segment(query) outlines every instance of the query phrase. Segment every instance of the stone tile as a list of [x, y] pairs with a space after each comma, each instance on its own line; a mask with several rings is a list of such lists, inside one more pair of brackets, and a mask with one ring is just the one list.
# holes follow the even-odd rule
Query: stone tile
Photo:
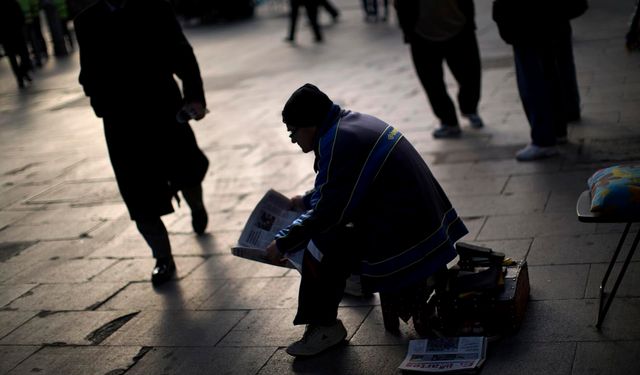
[[448, 164], [430, 165], [429, 167], [431, 171], [438, 181], [442, 181], [461, 180], [468, 176], [471, 169], [473, 167], [473, 163], [451, 163], [453, 164]]
[[212, 294], [225, 285], [224, 281], [198, 280], [184, 280], [165, 283], [158, 287], [154, 287], [150, 282], [131, 283], [101, 306], [98, 310], [128, 310], [132, 309], [143, 310], [191, 310], [198, 306]]
[[383, 324], [381, 308], [376, 305], [367, 316], [365, 320], [352, 337], [350, 341], [350, 345], [408, 345], [409, 340], [420, 338], [414, 329], [411, 319], [409, 323], [399, 322], [400, 333], [397, 334], [386, 331]]
[[534, 163], [523, 163], [516, 161], [514, 156], [514, 159], [502, 160], [494, 160], [478, 162], [473, 164], [472, 168], [470, 168], [466, 177], [507, 176], [535, 174], [544, 174], [556, 172], [560, 169], [560, 164], [552, 160], [548, 160]]
[[511, 339], [506, 339], [494, 343], [490, 343], [488, 347], [487, 359], [482, 369], [482, 375], [534, 375], [538, 374], [561, 375], [571, 374], [572, 366], [576, 344], [572, 342], [564, 343], [535, 343], [535, 344], [519, 342]]
[[543, 266], [529, 266], [530, 285], [531, 289], [530, 296], [530, 300], [569, 299], [578, 299], [584, 297], [585, 287], [589, 273], [589, 265], [565, 265]]
[[273, 309], [292, 308], [297, 306], [298, 290], [300, 281], [300, 277], [279, 277], [277, 278], [258, 278], [230, 279], [225, 283], [224, 287], [219, 289], [200, 305], [196, 308], [200, 310], [214, 310], [225, 309], [240, 310], [263, 309]]
[[79, 283], [87, 281], [112, 265], [116, 262], [115, 260], [103, 259], [73, 259], [69, 260], [59, 260], [40, 262], [32, 265], [10, 279], [9, 282], [14, 284], [27, 283]]
[[218, 279], [268, 277], [281, 277], [289, 273], [292, 269], [283, 267], [279, 267], [230, 255], [217, 255], [208, 259], [196, 269], [187, 277], [190, 279]]
[[70, 284], [46, 284], [40, 285], [13, 301], [7, 308], [23, 311], [33, 311], [46, 310], [50, 311], [83, 310], [89, 309], [106, 300], [127, 284], [123, 283], [106, 283], [90, 282], [92, 283]]
[[[588, 171], [571, 171], [551, 173], [526, 175], [518, 175], [510, 176], [505, 188], [505, 192], [509, 193], [518, 192], [546, 192], [551, 191], [569, 193], [580, 193], [588, 188], [586, 180], [596, 171]], [[578, 196], [574, 197], [577, 201]]]
[[98, 242], [92, 239], [81, 239], [77, 240], [55, 241], [44, 241], [38, 242], [6, 261], [11, 262], [28, 262], [33, 263], [66, 259], [66, 260], [83, 258], [95, 251], [96, 246], [100, 246]]
[[[234, 211], [230, 212], [225, 212], [221, 213], [217, 212], [209, 212], [209, 221], [208, 228], [214, 228], [221, 231], [241, 231], [250, 215], [250, 211], [245, 212], [241, 211]], [[170, 233], [175, 234], [194, 233], [191, 224], [191, 216], [189, 215], [178, 216], [174, 222], [167, 222], [167, 228]]]
[[[220, 374], [236, 374], [240, 375], [255, 374], [260, 370], [273, 354], [276, 348], [272, 347], [242, 348], [226, 348], [210, 347], [204, 348], [200, 347], [190, 348], [172, 347], [174, 348], [154, 348], [143, 357], [127, 374], [135, 375], [158, 374], [173, 374], [178, 375], [182, 374], [199, 375], [211, 374], [214, 372]], [[265, 345], [270, 344], [265, 341]]]
[[576, 215], [576, 203], [580, 193], [566, 192], [552, 191], [546, 206], [544, 210], [545, 213], [561, 213], [569, 215]]
[[593, 227], [579, 222], [576, 217], [559, 214], [531, 214], [527, 215], [492, 216], [488, 218], [486, 223], [477, 238], [479, 241], [503, 239], [513, 239], [538, 237], [557, 235], [575, 235], [588, 234], [594, 231]]
[[604, 262], [608, 263], [616, 247], [617, 242], [619, 238], [620, 234], [586, 234], [584, 235], [564, 235], [542, 236], [536, 237], [533, 241], [531, 249], [529, 253], [528, 260], [530, 265], [538, 265], [543, 264], [550, 265], [555, 264], [596, 263], [600, 263]]
[[28, 225], [19, 225], [17, 224], [9, 226], [0, 232], [0, 242], [17, 241], [63, 240], [78, 239], [82, 237], [86, 237], [88, 234], [102, 225], [103, 221], [78, 221], [71, 224], [69, 222], [51, 223]]
[[[253, 310], [232, 329], [217, 346], [225, 347], [228, 346], [234, 347], [239, 346], [243, 347], [262, 346], [267, 343], [272, 346], [287, 346], [293, 342], [299, 340], [302, 336], [304, 332], [304, 326], [294, 326], [292, 322], [295, 315], [295, 309], [279, 309], [275, 310]], [[362, 323], [370, 309], [365, 307], [358, 307], [354, 308], [338, 308], [338, 316], [343, 322], [348, 333], [347, 340], [351, 338]]]
[[0, 311], [0, 338], [5, 336], [14, 330], [19, 327], [30, 319], [34, 317], [35, 313], [31, 312], [5, 311]]
[[260, 370], [259, 375], [278, 375], [292, 372], [307, 374], [343, 374], [358, 375], [381, 374], [400, 374], [398, 367], [406, 355], [406, 346], [402, 345], [392, 346], [363, 346], [339, 345], [319, 355], [308, 359], [300, 360], [290, 356], [283, 350], [278, 350], [265, 366]]
[[469, 242], [473, 241], [477, 238], [479, 233], [486, 221], [486, 217], [462, 217], [462, 219], [469, 232], [469, 233], [460, 240], [464, 242]]
[[637, 361], [640, 356], [640, 341], [634, 341], [594, 342], [578, 342], [576, 351], [572, 374], [577, 375], [592, 375], [599, 374], [604, 375], [627, 374], [635, 374], [640, 372], [640, 363]]
[[0, 358], [2, 358], [2, 361], [0, 361], [0, 373], [5, 374], [7, 373], [39, 349], [41, 348], [37, 346], [0, 346]]
[[149, 258], [153, 256], [151, 250], [142, 237], [137, 231], [134, 225], [129, 225], [125, 230], [115, 238], [105, 244], [90, 254], [89, 258]]
[[68, 203], [80, 205], [122, 202], [115, 179], [110, 178], [102, 180], [97, 179], [91, 180], [84, 180], [66, 181], [43, 192], [29, 199], [28, 204]]
[[19, 284], [15, 285], [0, 285], [0, 308], [3, 307], [24, 294], [35, 287], [36, 287], [36, 284]]
[[491, 195], [465, 196], [453, 196], [449, 198], [459, 215], [464, 216], [479, 216], [502, 215], [534, 213], [541, 213], [544, 209], [548, 194], [546, 193], [531, 193], [527, 194]]
[[0, 229], [1, 229], [18, 221], [29, 214], [29, 212], [21, 211], [0, 211]]
[[23, 251], [33, 245], [36, 242], [2, 242], [0, 245], [0, 262], [4, 262], [16, 257], [18, 255]]
[[150, 346], [183, 346], [187, 347], [196, 346], [211, 347], [216, 345], [247, 313], [243, 311], [200, 311], [167, 310], [163, 311], [144, 311], [136, 316], [103, 342], [102, 345], [113, 346], [131, 345]]
[[[26, 261], [22, 262], [0, 262], [0, 282], [5, 283], [10, 279], [16, 275], [32, 266], [31, 262]], [[16, 284], [15, 282], [10, 284]]]
[[136, 357], [142, 348], [134, 346], [124, 346], [122, 347], [45, 347], [31, 356], [14, 369], [10, 374], [29, 374], [36, 373], [46, 375], [54, 375], [58, 374], [73, 375], [100, 374], [108, 374], [123, 373], [129, 368], [135, 364]]
[[229, 254], [232, 246], [236, 245], [240, 235], [240, 231], [223, 231], [211, 230], [204, 235], [198, 236], [191, 234], [175, 234], [170, 237], [173, 255], [194, 255], [205, 256], [215, 254]]
[[[97, 329], [114, 320], [128, 314], [121, 311], [116, 312], [98, 311], [85, 311], [81, 312], [59, 312], [47, 314], [39, 314], [2, 339], [0, 345], [31, 345], [54, 344], [83, 345], [90, 345], [93, 343], [86, 337]], [[14, 312], [17, 314], [33, 314], [25, 312]], [[9, 312], [0, 312], [0, 314], [5, 314]]]
[[36, 185], [31, 184], [27, 185], [17, 185], [10, 188], [6, 190], [3, 189], [0, 195], [0, 210], [35, 195], [40, 192], [41, 192], [49, 187], [46, 185]]
[[[616, 293], [616, 297], [640, 297], [640, 262], [631, 262], [628, 267]], [[586, 289], [585, 298], [599, 298], [599, 288], [609, 263], [604, 264], [592, 264], [590, 269], [588, 281]], [[616, 280], [622, 267], [622, 263], [616, 263], [610, 275], [606, 285], [606, 293], [610, 292], [614, 286]]]
[[99, 222], [103, 221], [116, 219], [123, 215], [127, 214], [126, 208], [122, 203], [116, 204], [111, 203], [102, 205], [92, 206], [67, 207], [35, 211], [21, 218], [18, 222], [19, 225], [34, 225], [41, 224], [66, 223], [75, 225], [76, 222], [87, 221]]
[[[145, 281], [149, 281], [152, 270], [156, 261], [152, 258], [141, 259], [136, 257], [135, 259], [128, 259], [120, 260], [91, 279], [92, 281], [101, 282], [122, 282]], [[183, 278], [204, 261], [202, 257], [174, 257], [177, 269], [176, 278]]]
[[595, 328], [598, 301], [595, 299], [530, 301], [523, 324], [516, 338], [520, 341], [531, 342], [555, 342], [621, 340], [638, 340], [640, 336], [640, 328], [635, 323], [640, 312], [640, 299], [632, 298], [619, 298], [613, 303], [600, 331]]
[[447, 196], [452, 197], [459, 195], [497, 195], [501, 193], [505, 186], [508, 177], [502, 177], [488, 178], [484, 177], [482, 178], [478, 178], [457, 180], [446, 180], [440, 181], [440, 184]]

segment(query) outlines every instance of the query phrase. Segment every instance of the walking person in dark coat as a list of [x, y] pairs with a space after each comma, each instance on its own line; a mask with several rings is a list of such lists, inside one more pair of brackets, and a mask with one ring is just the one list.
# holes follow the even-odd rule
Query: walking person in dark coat
[[28, 73], [33, 67], [30, 58], [24, 32], [25, 23], [24, 16], [20, 7], [16, 0], [0, 0], [0, 44], [2, 44], [4, 51], [8, 58], [19, 88], [25, 88], [25, 80], [30, 82], [32, 80]]
[[290, 0], [290, 20], [289, 33], [285, 40], [292, 43], [295, 41], [295, 35], [299, 10], [299, 6], [304, 6], [311, 27], [314, 34], [314, 38], [315, 42], [323, 42], [323, 36], [318, 21], [318, 7], [320, 4], [320, 0]]
[[[183, 34], [169, 3], [161, 0], [100, 0], [75, 18], [75, 27], [80, 53], [81, 70], [79, 79], [97, 116], [103, 118], [105, 134], [110, 157], [121, 194], [138, 229], [151, 248], [157, 263], [152, 273], [152, 283], [158, 284], [170, 279], [176, 271], [168, 235], [160, 216], [173, 212], [172, 200], [179, 190], [191, 209], [193, 229], [198, 234], [204, 233], [207, 223], [207, 213], [203, 204], [201, 183], [208, 168], [208, 160], [198, 146], [193, 132], [186, 120], [179, 121], [177, 114], [187, 114], [195, 120], [202, 119], [206, 112], [206, 104], [200, 71], [191, 47]], [[174, 74], [181, 79], [183, 96], [174, 78]]]

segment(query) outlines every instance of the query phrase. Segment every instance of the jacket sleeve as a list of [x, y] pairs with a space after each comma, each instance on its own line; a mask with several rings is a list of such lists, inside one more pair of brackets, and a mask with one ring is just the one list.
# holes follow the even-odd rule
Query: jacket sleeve
[[200, 102], [206, 105], [206, 101], [204, 93], [203, 84], [198, 63], [192, 48], [184, 34], [169, 3], [162, 1], [162, 7], [160, 11], [160, 16], [163, 20], [163, 24], [167, 27], [169, 46], [168, 56], [171, 60], [171, 64], [174, 72], [180, 79], [182, 83], [183, 94], [185, 102]]
[[284, 253], [298, 250], [305, 247], [314, 235], [327, 232], [337, 225], [349, 223], [350, 219], [350, 212], [357, 208], [359, 198], [355, 192], [360, 172], [368, 150], [357, 148], [340, 148], [338, 144], [341, 135], [336, 126], [335, 132], [330, 131], [320, 139], [318, 171], [316, 178], [314, 191], [311, 197], [311, 204], [313, 208], [303, 214], [288, 227], [280, 232], [276, 237], [277, 247]]
[[394, 3], [396, 10], [400, 27], [402, 30], [405, 43], [410, 43], [412, 37], [414, 33], [415, 27], [418, 20], [419, 12], [419, 7], [418, 0], [395, 0]]

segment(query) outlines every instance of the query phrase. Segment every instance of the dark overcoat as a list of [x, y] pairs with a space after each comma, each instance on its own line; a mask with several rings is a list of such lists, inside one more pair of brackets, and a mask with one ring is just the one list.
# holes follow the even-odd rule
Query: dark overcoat
[[[115, 7], [104, 0], [100, 0], [76, 16], [74, 23], [80, 51], [80, 82], [97, 116], [103, 118], [107, 146], [120, 191], [133, 219], [151, 218], [173, 212], [171, 199], [179, 189], [200, 185], [206, 173], [209, 162], [197, 145], [190, 125], [176, 121], [176, 114], [185, 102], [197, 101], [205, 104], [203, 85], [197, 61], [169, 3], [162, 0], [127, 0], [122, 7]], [[175, 79], [174, 74], [182, 81], [182, 93]]]

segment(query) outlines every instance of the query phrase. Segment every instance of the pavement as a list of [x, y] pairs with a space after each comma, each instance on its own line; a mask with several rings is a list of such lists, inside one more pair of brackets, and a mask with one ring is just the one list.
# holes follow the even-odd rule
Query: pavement
[[[490, 344], [482, 374], [640, 374], [640, 259], [635, 255], [601, 330], [596, 329], [598, 285], [624, 226], [620, 224], [593, 224], [578, 222], [574, 206], [590, 175], [601, 166], [640, 161], [640, 54], [627, 54], [623, 43], [634, 0], [590, 0], [590, 11], [573, 22], [575, 57], [582, 100], [582, 122], [570, 125], [569, 144], [561, 147], [561, 156], [546, 161], [519, 163], [513, 153], [529, 142], [529, 130], [517, 92], [511, 50], [500, 39], [490, 16], [490, 0], [476, 0], [478, 33], [483, 65], [483, 85], [480, 112], [487, 126], [477, 131], [464, 124], [461, 140], [434, 140], [430, 134], [436, 123], [417, 78], [393, 13], [389, 22], [364, 23], [359, 1], [335, 1], [343, 15], [335, 25], [324, 12], [326, 43], [314, 44], [305, 20], [300, 20], [296, 46], [282, 42], [288, 28], [282, 0], [261, 5], [254, 20], [184, 28], [200, 63], [211, 114], [193, 125], [199, 143], [212, 163], [203, 187], [211, 221], [207, 235], [198, 238], [191, 232], [189, 211], [184, 205], [165, 217], [178, 265], [178, 279], [154, 290], [148, 279], [154, 260], [134, 227], [119, 196], [107, 154], [101, 126], [77, 82], [78, 54], [51, 60], [34, 75], [34, 85], [19, 92], [4, 58], [0, 68], [0, 374], [395, 374], [411, 339], [417, 337], [411, 325], [402, 324], [399, 336], [384, 332], [378, 298], [345, 297], [338, 312], [348, 331], [347, 343], [309, 360], [295, 360], [284, 352], [284, 347], [301, 336], [304, 328], [292, 326], [299, 281], [297, 272], [233, 257], [230, 252], [253, 206], [269, 187], [291, 195], [305, 191], [313, 183], [312, 159], [290, 144], [279, 114], [290, 92], [305, 82], [314, 82], [344, 107], [375, 115], [399, 128], [419, 150], [471, 231], [463, 241], [487, 246], [528, 262], [532, 289], [524, 323], [517, 333]], [[447, 72], [451, 93], [455, 94], [455, 83]]]

